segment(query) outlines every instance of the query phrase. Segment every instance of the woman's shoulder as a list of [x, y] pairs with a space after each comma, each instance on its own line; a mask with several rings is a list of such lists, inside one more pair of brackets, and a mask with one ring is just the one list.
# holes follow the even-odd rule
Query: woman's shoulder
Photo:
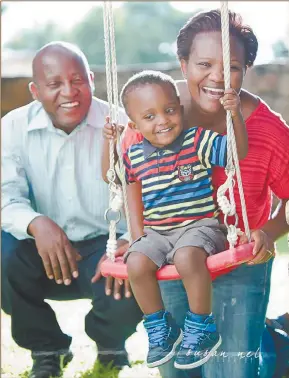
[[261, 103], [259, 98], [251, 93], [243, 89], [242, 88], [240, 95], [241, 104], [242, 110], [243, 115], [245, 120], [249, 119], [251, 115], [255, 113], [259, 108]]
[[124, 131], [123, 132], [122, 140], [121, 144], [122, 152], [125, 153], [133, 144], [137, 144], [141, 142], [143, 139], [143, 137], [141, 133], [140, 132], [136, 130], [132, 130], [130, 127], [126, 126]]
[[249, 92], [242, 90], [241, 97], [243, 115], [247, 125], [258, 123], [261, 126], [280, 129], [280, 131], [285, 133], [289, 133], [289, 127], [285, 120], [282, 117], [282, 115], [273, 110], [265, 101]]

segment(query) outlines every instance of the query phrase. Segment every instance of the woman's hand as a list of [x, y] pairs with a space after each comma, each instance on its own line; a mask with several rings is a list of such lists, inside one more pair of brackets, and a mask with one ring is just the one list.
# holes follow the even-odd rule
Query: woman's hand
[[[248, 262], [248, 265], [252, 265], [265, 263], [275, 256], [274, 246], [274, 242], [269, 237], [263, 230], [255, 230], [251, 231], [251, 240], [255, 242], [255, 243], [253, 251], [254, 258]], [[248, 242], [247, 238], [245, 234], [241, 236], [240, 240], [240, 244], [244, 244]]]

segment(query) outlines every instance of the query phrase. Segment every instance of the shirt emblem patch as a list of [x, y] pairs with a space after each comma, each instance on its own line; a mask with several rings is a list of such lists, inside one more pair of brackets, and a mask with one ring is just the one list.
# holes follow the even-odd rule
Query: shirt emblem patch
[[178, 176], [181, 181], [185, 182], [190, 181], [192, 180], [194, 175], [193, 172], [193, 168], [192, 164], [187, 164], [178, 167]]

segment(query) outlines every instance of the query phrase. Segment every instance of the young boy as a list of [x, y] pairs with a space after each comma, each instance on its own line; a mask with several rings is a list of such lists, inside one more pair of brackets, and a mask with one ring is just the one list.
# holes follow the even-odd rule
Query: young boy
[[[176, 347], [181, 343], [175, 362], [175, 367], [182, 369], [190, 369], [204, 364], [221, 344], [221, 337], [218, 333], [211, 310], [211, 279], [206, 264], [207, 256], [224, 250], [226, 241], [217, 218], [218, 213], [213, 198], [211, 171], [213, 165], [226, 166], [227, 137], [195, 126], [185, 131], [183, 129], [183, 115], [176, 86], [172, 78], [159, 72], [147, 71], [135, 75], [126, 83], [121, 93], [121, 99], [126, 112], [130, 119], [129, 127], [138, 130], [144, 137], [143, 141], [130, 147], [124, 155], [127, 185], [142, 185], [143, 225], [138, 227], [138, 222], [132, 222], [132, 236], [134, 241], [125, 256], [129, 278], [134, 295], [144, 314], [144, 323], [149, 339], [149, 348], [147, 363], [149, 367], [156, 367], [170, 360], [174, 355]], [[185, 320], [184, 335], [169, 313], [165, 311], [156, 277], [156, 271], [164, 265], [174, 263], [186, 289], [190, 309]], [[219, 98], [214, 94], [216, 101], [220, 101], [226, 110], [230, 110], [232, 115], [239, 159], [243, 159], [247, 153], [248, 146], [246, 128], [241, 114], [239, 96], [234, 90], [230, 89], [219, 93]], [[107, 122], [104, 129], [104, 136], [108, 139], [115, 136], [115, 128]], [[107, 168], [108, 162], [103, 160], [103, 167]]]

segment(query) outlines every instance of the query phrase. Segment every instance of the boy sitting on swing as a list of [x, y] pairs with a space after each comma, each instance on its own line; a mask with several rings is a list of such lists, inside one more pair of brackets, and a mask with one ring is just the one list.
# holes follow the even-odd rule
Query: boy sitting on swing
[[[212, 131], [193, 126], [187, 130], [183, 130], [183, 111], [175, 83], [171, 77], [156, 71], [145, 71], [131, 77], [122, 89], [121, 100], [129, 119], [129, 127], [137, 130], [145, 137], [142, 142], [132, 145], [124, 155], [127, 185], [140, 184], [142, 189], [143, 214], [140, 222], [142, 226], [138, 227], [137, 222], [132, 222], [132, 236], [134, 241], [123, 258], [127, 264], [128, 274], [133, 293], [144, 315], [144, 326], [148, 334], [149, 344], [147, 363], [148, 367], [155, 367], [165, 363], [174, 356], [176, 347], [181, 343], [175, 362], [175, 367], [181, 369], [190, 369], [204, 364], [218, 348], [221, 344], [221, 337], [217, 331], [215, 321], [211, 311], [211, 278], [206, 265], [207, 256], [225, 250], [226, 239], [218, 220], [218, 211], [213, 199], [212, 174], [212, 166], [216, 165], [224, 167], [226, 163], [227, 147], [227, 137]], [[174, 264], [182, 280], [188, 296], [189, 308], [185, 321], [183, 333], [170, 314], [164, 308], [155, 272], [165, 264]], [[246, 158], [248, 147], [246, 127], [241, 113], [239, 95], [232, 89], [212, 93], [232, 115], [239, 159]], [[108, 122], [104, 128], [104, 137], [108, 140], [115, 137], [115, 126]], [[108, 171], [108, 159], [103, 159], [103, 170]], [[108, 143], [104, 143], [104, 148], [108, 149]]]

